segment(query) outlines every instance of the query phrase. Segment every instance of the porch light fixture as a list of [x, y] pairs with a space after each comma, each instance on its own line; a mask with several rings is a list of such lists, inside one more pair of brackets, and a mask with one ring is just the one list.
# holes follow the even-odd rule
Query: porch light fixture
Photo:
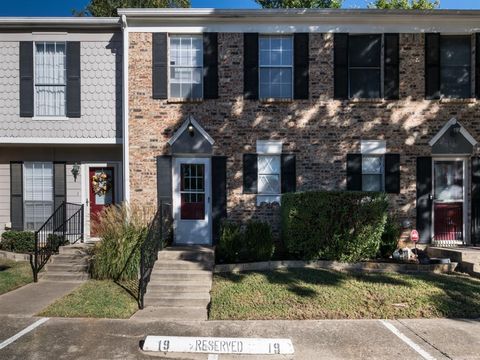
[[450, 130], [450, 134], [453, 138], [454, 137], [459, 134], [461, 129], [461, 125], [457, 122], [451, 126]]
[[187, 128], [189, 134], [192, 138], [194, 135], [194, 127], [192, 123], [190, 122], [192, 121], [190, 121]]
[[78, 163], [74, 163], [74, 165], [72, 167], [71, 172], [74, 178], [75, 183], [80, 172], [80, 167]]

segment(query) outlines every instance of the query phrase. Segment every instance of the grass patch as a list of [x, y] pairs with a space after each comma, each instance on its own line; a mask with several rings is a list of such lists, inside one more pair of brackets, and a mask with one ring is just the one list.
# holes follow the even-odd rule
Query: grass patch
[[420, 274], [409, 275], [388, 273], [348, 274], [331, 271], [312, 269], [287, 269], [284, 270], [230, 274], [215, 274], [213, 283], [210, 316], [211, 320], [282, 319], [326, 319], [431, 318], [442, 317], [465, 318], [480, 318], [480, 281], [466, 276], [458, 275]]
[[136, 312], [138, 308], [136, 300], [121, 287], [112, 281], [89, 280], [71, 293], [56, 301], [41, 312], [38, 316], [59, 317], [77, 317], [100, 318], [117, 318], [124, 319], [128, 318]]
[[5, 259], [0, 259], [0, 295], [25, 285], [33, 281], [32, 269], [29, 263], [25, 261], [16, 261]]

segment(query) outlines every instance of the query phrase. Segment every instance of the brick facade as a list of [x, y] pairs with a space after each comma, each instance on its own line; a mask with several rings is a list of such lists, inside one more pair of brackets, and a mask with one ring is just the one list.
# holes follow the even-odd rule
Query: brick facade
[[333, 101], [333, 36], [329, 34], [310, 33], [310, 100], [296, 100], [285, 103], [268, 103], [243, 99], [243, 33], [218, 33], [219, 77], [219, 98], [198, 103], [177, 103], [152, 99], [152, 33], [130, 33], [129, 57], [129, 146], [131, 202], [153, 205], [156, 201], [156, 156], [169, 153], [168, 140], [190, 113], [215, 140], [214, 155], [227, 155], [227, 184], [228, 218], [240, 221], [253, 217], [267, 220], [278, 227], [278, 205], [256, 206], [255, 195], [242, 194], [242, 153], [255, 152], [256, 139], [283, 140], [284, 151], [297, 154], [297, 190], [323, 190], [346, 189], [346, 153], [360, 152], [360, 140], [386, 140], [388, 152], [401, 154], [401, 191], [399, 195], [389, 195], [394, 210], [402, 217], [415, 221], [416, 182], [416, 157], [432, 154], [428, 143], [449, 119], [455, 117], [476, 139], [480, 139], [479, 105], [475, 100], [428, 101], [424, 99], [424, 34], [400, 34], [400, 101], [370, 100]]

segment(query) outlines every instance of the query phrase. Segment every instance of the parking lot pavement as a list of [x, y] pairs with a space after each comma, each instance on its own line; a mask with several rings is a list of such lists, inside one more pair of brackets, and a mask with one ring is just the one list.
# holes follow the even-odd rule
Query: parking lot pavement
[[[480, 321], [447, 320], [443, 319], [386, 321], [372, 320], [282, 321], [223, 321], [193, 322], [141, 322], [129, 320], [69, 319], [51, 318], [4, 348], [0, 352], [0, 359], [121, 359], [207, 359], [209, 355], [173, 354], [146, 354], [139, 347], [139, 343], [148, 335], [234, 337], [291, 338], [296, 352], [293, 356], [269, 356], [219, 355], [217, 360], [238, 359], [307, 359], [394, 359], [398, 360], [429, 359], [480, 359]], [[1, 331], [0, 342], [5, 341], [6, 337], [39, 320], [34, 318], [0, 317]]]

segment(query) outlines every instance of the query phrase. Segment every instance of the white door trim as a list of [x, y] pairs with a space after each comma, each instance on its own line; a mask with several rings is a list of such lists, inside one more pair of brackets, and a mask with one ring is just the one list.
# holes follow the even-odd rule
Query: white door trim
[[[211, 157], [194, 157], [181, 156], [172, 158], [172, 202], [173, 222], [174, 244], [193, 245], [212, 245], [212, 219], [211, 196], [211, 186], [212, 182], [211, 175]], [[205, 182], [205, 220], [207, 223], [207, 235], [205, 241], [199, 241], [177, 242], [177, 230], [179, 225], [180, 215], [180, 188], [179, 190], [180, 179], [179, 166], [181, 163], [186, 164], [205, 164], [205, 172], [204, 176]], [[194, 222], [199, 220], [181, 220], [184, 222]]]

